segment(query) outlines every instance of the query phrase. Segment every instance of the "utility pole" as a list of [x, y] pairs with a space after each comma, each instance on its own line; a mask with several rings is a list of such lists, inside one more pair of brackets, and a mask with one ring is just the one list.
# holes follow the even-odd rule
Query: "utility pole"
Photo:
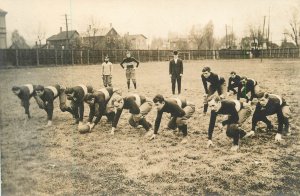
[[265, 20], [266, 16], [264, 16], [263, 26], [262, 39], [261, 45], [262, 43], [261, 48], [261, 61], [262, 63], [263, 54], [263, 50], [264, 36], [265, 24]]
[[226, 50], [227, 48], [227, 23], [225, 26], [226, 30], [226, 35], [225, 40]]
[[270, 37], [269, 38], [270, 34], [270, 6], [269, 8], [269, 14], [268, 23], [268, 27], [267, 40], [268, 42], [267, 47], [269, 50], [270, 45], [269, 47], [270, 43], [269, 39]]
[[69, 42], [68, 29], [68, 23], [67, 14], [65, 14], [66, 26], [66, 35], [67, 43], [66, 48], [69, 49]]

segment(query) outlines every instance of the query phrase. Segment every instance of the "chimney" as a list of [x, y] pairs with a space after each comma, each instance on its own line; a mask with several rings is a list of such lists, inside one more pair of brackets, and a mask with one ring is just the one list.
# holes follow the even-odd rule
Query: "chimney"
[[112, 23], [110, 23], [110, 28], [112, 28]]
[[62, 31], [62, 27], [60, 27], [60, 34]]

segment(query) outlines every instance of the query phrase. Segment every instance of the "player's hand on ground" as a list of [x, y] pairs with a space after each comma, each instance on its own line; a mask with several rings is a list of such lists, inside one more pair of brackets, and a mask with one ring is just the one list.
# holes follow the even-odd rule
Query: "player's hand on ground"
[[213, 140], [208, 140], [207, 144], [207, 148], [213, 147], [214, 145], [212, 141]]
[[53, 126], [52, 125], [52, 121], [49, 120], [46, 126], [47, 127]]
[[88, 123], [89, 128], [90, 126], [90, 131], [95, 127], [95, 123]]
[[151, 128], [150, 130], [146, 132], [145, 137], [147, 137], [147, 138], [152, 136], [154, 133], [154, 132]]
[[150, 140], [154, 140], [157, 136], [157, 134], [152, 134], [152, 136], [148, 139]]
[[115, 129], [113, 126], [110, 133], [112, 135], [114, 135]]
[[236, 152], [239, 148], [239, 146], [237, 145], [233, 145], [230, 150]]
[[277, 133], [275, 137], [275, 141], [278, 142], [283, 141], [282, 136], [281, 134]]
[[255, 132], [253, 131], [251, 131], [247, 133], [244, 137], [245, 138], [250, 137], [255, 135]]

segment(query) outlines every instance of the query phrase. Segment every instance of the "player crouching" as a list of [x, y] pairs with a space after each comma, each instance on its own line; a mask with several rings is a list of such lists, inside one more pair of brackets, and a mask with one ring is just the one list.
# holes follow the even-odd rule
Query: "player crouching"
[[[111, 98], [116, 94], [121, 96], [121, 90], [117, 88], [108, 87], [95, 91], [92, 93], [88, 93], [85, 99], [85, 102], [89, 104], [90, 110], [88, 122], [89, 130], [90, 132], [94, 127], [96, 125], [99, 123], [103, 115], [106, 115], [108, 120], [107, 121], [111, 123], [112, 123], [115, 115], [114, 107], [113, 107]], [[95, 120], [93, 122], [93, 120], [95, 116]]]
[[134, 94], [123, 97], [119, 95], [115, 95], [112, 99], [112, 103], [116, 110], [116, 114], [113, 121], [112, 125], [111, 134], [114, 134], [114, 132], [117, 126], [120, 117], [122, 113], [123, 109], [128, 109], [131, 114], [131, 116], [129, 119], [129, 124], [133, 127], [138, 127], [140, 124], [147, 132], [151, 129], [152, 125], [146, 120], [146, 115], [151, 111], [153, 104], [153, 102], [148, 98], [144, 96], [137, 94]]
[[33, 95], [34, 97], [34, 91], [36, 87], [36, 85], [28, 84], [24, 85], [18, 86], [13, 86], [12, 88], [12, 92], [17, 96], [18, 96], [21, 101], [21, 106], [24, 107], [25, 111], [25, 115], [26, 114], [28, 119], [32, 118], [31, 117], [29, 109], [30, 101], [30, 99]]
[[81, 126], [83, 121], [84, 109], [84, 100], [87, 94], [93, 92], [93, 86], [79, 85], [78, 86], [70, 87], [71, 88], [66, 88], [65, 92], [67, 96], [67, 99], [71, 101], [71, 108], [73, 116], [75, 119], [75, 124], [79, 124], [79, 126]]
[[208, 99], [208, 103], [210, 110], [211, 108], [211, 113], [209, 125], [208, 130], [208, 138], [207, 147], [213, 146], [212, 137], [217, 115], [221, 114], [222, 115], [228, 115], [228, 119], [224, 121], [220, 124], [218, 125], [221, 130], [223, 126], [227, 125], [226, 135], [231, 138], [233, 139], [233, 145], [231, 149], [233, 151], [237, 151], [239, 147], [239, 139], [243, 138], [246, 134], [246, 133], [241, 127], [242, 123], [245, 122], [248, 117], [250, 117], [251, 113], [251, 108], [249, 104], [240, 102], [241, 101], [235, 100], [221, 100], [220, 97], [216, 96], [212, 96]]
[[289, 106], [283, 98], [282, 98], [278, 95], [265, 93], [262, 98], [260, 98], [258, 103], [257, 104], [253, 115], [252, 122], [252, 128], [251, 135], [254, 135], [255, 127], [256, 129], [257, 122], [261, 121], [265, 123], [267, 126], [267, 130], [269, 130], [273, 129], [273, 126], [270, 120], [266, 117], [275, 114], [277, 115], [278, 123], [278, 129], [277, 133], [275, 137], [275, 141], [281, 141], [282, 139], [282, 134], [283, 130], [289, 134], [290, 134], [289, 123], [289, 119], [291, 116], [291, 114]]
[[66, 102], [65, 87], [57, 84], [53, 86], [49, 86], [45, 87], [41, 85], [37, 85], [37, 87], [35, 89], [36, 99], [37, 103], [41, 109], [44, 109], [47, 113], [47, 118], [48, 122], [46, 126], [51, 126], [52, 124], [53, 111], [54, 107], [53, 103], [56, 98], [59, 97], [60, 104], [60, 108], [62, 112], [68, 111], [68, 112], [72, 113], [72, 109], [66, 106]]
[[161, 95], [159, 94], [154, 97], [153, 101], [157, 110], [157, 116], [155, 122], [154, 130], [154, 134], [150, 138], [151, 140], [156, 138], [161, 121], [162, 116], [164, 112], [172, 114], [171, 115], [171, 119], [168, 124], [168, 128], [175, 130], [177, 127], [183, 134], [184, 140], [183, 138], [182, 143], [186, 143], [187, 142], [187, 138], [186, 137], [188, 133], [187, 124], [187, 120], [192, 116], [195, 111], [195, 105], [189, 102], [184, 99], [176, 98], [172, 98], [166, 99]]

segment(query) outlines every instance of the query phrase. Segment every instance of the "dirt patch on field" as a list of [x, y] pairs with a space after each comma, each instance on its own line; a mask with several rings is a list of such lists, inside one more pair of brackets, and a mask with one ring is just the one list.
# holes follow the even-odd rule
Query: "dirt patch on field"
[[[181, 144], [181, 133], [166, 130], [168, 117], [164, 116], [161, 125], [158, 138], [152, 142], [143, 137], [145, 133], [143, 129], [133, 129], [127, 122], [129, 115], [127, 111], [122, 114], [115, 136], [110, 135], [110, 126], [104, 118], [91, 134], [79, 134], [70, 115], [59, 110], [57, 99], [55, 103], [53, 128], [42, 128], [46, 123], [46, 115], [32, 99], [30, 108], [33, 118], [24, 124], [25, 116], [18, 99], [10, 91], [12, 85], [28, 83], [50, 85], [58, 83], [68, 86], [80, 84], [90, 84], [97, 88], [102, 88], [102, 82], [100, 78], [100, 65], [59, 67], [0, 70], [1, 81], [1, 149], [2, 191], [3, 195], [167, 195], [188, 195], [211, 194], [234, 195], [240, 194], [253, 195], [265, 195], [284, 194], [299, 195], [300, 185], [299, 101], [300, 89], [299, 85], [300, 61], [266, 61], [247, 60], [243, 61], [200, 61], [184, 62], [183, 91], [182, 95], [196, 104], [196, 111], [189, 123], [189, 143]], [[204, 65], [209, 65], [213, 71], [228, 79], [230, 71], [234, 70], [241, 75], [245, 75], [258, 81], [262, 88], [276, 94], [283, 95], [293, 109], [292, 129], [294, 133], [290, 136], [284, 136], [284, 141], [280, 143], [274, 143], [275, 132], [266, 132], [265, 124], [260, 124], [256, 136], [241, 141], [240, 150], [236, 153], [230, 152], [231, 142], [222, 131], [215, 128], [213, 140], [216, 146], [210, 150], [206, 148], [209, 116], [202, 116], [203, 88], [200, 78], [201, 70]], [[143, 94], [152, 98], [157, 92], [171, 97], [170, 80], [168, 73], [168, 61], [158, 63], [142, 63], [137, 71], [138, 91]], [[114, 86], [122, 88], [126, 95], [126, 83], [125, 72], [116, 64], [113, 79]], [[147, 118], [154, 123], [156, 111], [152, 110]], [[89, 111], [86, 106], [85, 115], [85, 122]], [[276, 117], [271, 117], [272, 121], [275, 125]], [[250, 127], [249, 122], [245, 126], [249, 131]]]

